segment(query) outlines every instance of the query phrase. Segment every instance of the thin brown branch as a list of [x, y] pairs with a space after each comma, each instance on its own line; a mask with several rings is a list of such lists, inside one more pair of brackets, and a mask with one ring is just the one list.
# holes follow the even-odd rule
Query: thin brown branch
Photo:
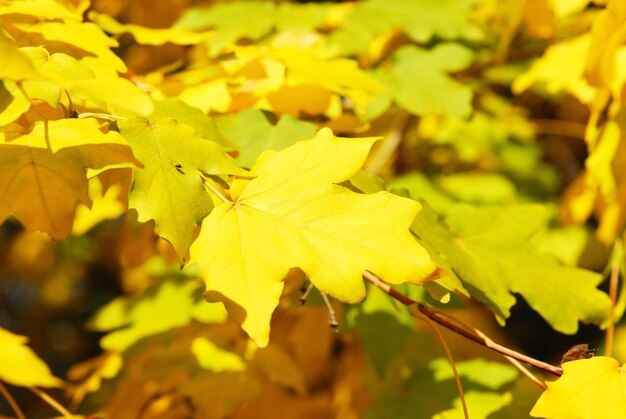
[[561, 376], [563, 372], [562, 368], [555, 366], [520, 353], [474, 333], [464, 329], [431, 311], [427, 306], [412, 299], [392, 288], [371, 272], [365, 271], [362, 276], [366, 280], [406, 306], [410, 306], [414, 305], [420, 312], [435, 322], [452, 331], [470, 340], [504, 355], [545, 371], [556, 376]]
[[[457, 323], [463, 326], [468, 330], [473, 331], [477, 335], [487, 341], [494, 342], [490, 337], [477, 328], [460, 319], [454, 317], [449, 314], [442, 311], [436, 310], [431, 310], [436, 314], [447, 318], [452, 321]], [[532, 381], [540, 388], [544, 391], [547, 389], [547, 385], [541, 381], [533, 374], [521, 363], [515, 359], [509, 356], [505, 355], [503, 356], [524, 375], [525, 375]]]
[[4, 385], [0, 381], [0, 392], [12, 409], [16, 415], [17, 419], [26, 419], [26, 417], [21, 409], [18, 404], [8, 391]]
[[467, 406], [465, 397], [462, 385], [455, 362], [453, 358], [450, 350], [445, 339], [434, 323], [427, 317], [425, 319], [427, 323], [432, 329], [441, 343], [443, 347], [449, 362], [452, 369], [460, 399], [465, 419], [469, 419], [469, 412]]
[[534, 126], [536, 134], [556, 135], [578, 139], [585, 140], [585, 131], [586, 127], [585, 124], [573, 121], [544, 119], [533, 119], [530, 121]]
[[621, 240], [617, 239], [614, 246], [615, 246], [611, 260], [611, 268], [609, 290], [609, 296], [611, 304], [611, 309], [609, 313], [609, 326], [606, 331], [605, 338], [605, 350], [604, 355], [610, 357], [612, 353], [614, 341], [615, 311], [615, 310], [619, 280], [620, 262], [619, 258], [622, 254], [621, 245]]
[[27, 387], [39, 397], [46, 403], [55, 410], [59, 413], [65, 418], [72, 419], [73, 415], [62, 405], [53, 398], [46, 393], [40, 389], [36, 387]]

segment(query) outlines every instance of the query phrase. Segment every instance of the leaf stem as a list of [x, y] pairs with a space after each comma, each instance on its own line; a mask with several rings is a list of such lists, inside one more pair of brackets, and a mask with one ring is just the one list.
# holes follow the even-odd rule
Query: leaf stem
[[2, 382], [0, 382], [0, 392], [5, 399], [8, 403], [16, 415], [17, 419], [26, 419], [26, 417], [21, 409], [15, 400], [8, 391], [6, 387], [4, 386]]
[[362, 275], [364, 279], [380, 289], [393, 298], [407, 306], [415, 305], [419, 311], [435, 322], [452, 331], [464, 337], [503, 355], [507, 356], [545, 371], [556, 376], [561, 376], [563, 372], [562, 368], [550, 364], [525, 355], [499, 344], [488, 338], [482, 337], [474, 333], [464, 329], [431, 311], [427, 306], [412, 299], [394, 289], [372, 273], [368, 271], [364, 271]]
[[112, 114], [103, 113], [91, 112], [83, 112], [79, 114], [78, 114], [77, 118], [79, 119], [92, 118], [97, 118], [109, 120], [111, 121], [124, 120], [129, 119], [125, 117]]
[[614, 251], [612, 252], [609, 291], [609, 296], [611, 304], [611, 309], [609, 313], [609, 325], [606, 331], [605, 338], [605, 348], [604, 355], [610, 357], [612, 353], [614, 341], [615, 311], [617, 296], [617, 292], [619, 280], [620, 262], [619, 258], [624, 256], [623, 255], [621, 240], [617, 239], [614, 245]]
[[[469, 414], [462, 385], [455, 362], [445, 339], [441, 333], [431, 319], [427, 317], [421, 316], [432, 329], [441, 343], [443, 347], [453, 372], [459, 395], [465, 419], [469, 419]], [[417, 317], [410, 309], [411, 314]]]
[[58, 402], [50, 396], [43, 391], [36, 387], [27, 387], [45, 402], [64, 417], [69, 419], [73, 419], [73, 415], [64, 407]]
[[207, 188], [215, 195], [221, 200], [226, 203], [231, 202], [231, 201], [226, 198], [216, 187], [211, 184], [202, 176], [200, 176], [205, 187]]
[[[547, 385], [542, 382], [523, 365], [517, 360], [507, 355], [504, 355], [505, 358], [532, 381], [540, 388], [544, 391], [547, 389]], [[466, 322], [461, 319], [458, 319], [442, 311], [436, 310], [432, 310], [434, 313], [447, 318], [452, 321], [454, 321], [465, 327], [467, 329], [473, 331], [477, 335], [486, 340], [492, 341], [488, 336], [478, 329], [472, 326]]]
[[328, 310], [329, 314], [329, 326], [335, 329], [338, 327], [338, 321], [337, 323], [335, 312], [332, 306], [328, 297], [324, 292], [320, 291], [319, 291], [322, 298]]

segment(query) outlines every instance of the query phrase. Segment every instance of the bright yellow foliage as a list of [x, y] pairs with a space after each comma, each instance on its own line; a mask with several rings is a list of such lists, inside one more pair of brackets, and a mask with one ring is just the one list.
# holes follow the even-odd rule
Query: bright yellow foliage
[[358, 194], [336, 184], [346, 180], [361, 167], [375, 138], [347, 139], [335, 137], [329, 129], [321, 129], [313, 140], [302, 141], [280, 152], [268, 151], [261, 155], [250, 173], [256, 177], [252, 180], [238, 179], [232, 183], [229, 193], [214, 192], [215, 209], [204, 221], [198, 238], [191, 248], [192, 261], [198, 262], [206, 285], [206, 296], [212, 301], [223, 301], [230, 314], [262, 348], [268, 344], [271, 315], [277, 304], [283, 288], [282, 281], [290, 268], [300, 267], [319, 290], [343, 301], [356, 302], [366, 296], [361, 273], [368, 269], [393, 283], [421, 283], [436, 269], [428, 254], [410, 235], [409, 227], [420, 208], [419, 203], [384, 192], [367, 195]]
[[57, 387], [62, 384], [61, 380], [53, 376], [45, 363], [29, 348], [25, 344], [29, 341], [26, 337], [14, 334], [0, 327], [0, 380], [5, 381], [13, 385], [22, 386], [32, 386]]
[[599, 356], [593, 358], [567, 362], [563, 364], [564, 375], [556, 381], [548, 384], [548, 388], [542, 395], [532, 410], [531, 415], [535, 417], [571, 419], [613, 419], [626, 417], [626, 389], [625, 385], [626, 373], [617, 360], [612, 358]]

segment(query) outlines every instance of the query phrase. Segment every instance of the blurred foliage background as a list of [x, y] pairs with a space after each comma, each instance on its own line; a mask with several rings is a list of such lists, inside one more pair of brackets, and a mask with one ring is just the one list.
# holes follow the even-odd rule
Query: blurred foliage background
[[[129, 67], [124, 76], [156, 100], [179, 99], [168, 109], [187, 113], [189, 125], [207, 115], [213, 125], [201, 127], [241, 151], [237, 162], [250, 168], [260, 151], [271, 146], [282, 148], [327, 126], [340, 136], [381, 136], [364, 169], [385, 181], [389, 190], [425, 200], [441, 218], [458, 202], [483, 207], [541, 203], [547, 214], [538, 232], [528, 239], [535, 252], [563, 264], [602, 272], [616, 260], [622, 267], [625, 259], [614, 248], [622, 241], [626, 209], [626, 148], [623, 99], [626, 76], [626, 7], [621, 1], [557, 0], [372, 0], [357, 2], [292, 2], [97, 0], [91, 2], [58, 0], [68, 10], [83, 10], [84, 21], [92, 21], [120, 43], [113, 50]], [[428, 329], [373, 289], [364, 304], [350, 307], [333, 302], [339, 321], [338, 332], [328, 327], [328, 311], [315, 291], [301, 307], [302, 273], [292, 272], [273, 320], [270, 346], [257, 349], [221, 309], [202, 302], [202, 285], [193, 266], [180, 271], [178, 258], [169, 244], [157, 236], [153, 222], [140, 223], [128, 205], [129, 169], [112, 169], [90, 178], [91, 210], [78, 206], [71, 235], [57, 242], [42, 233], [28, 231], [13, 217], [0, 225], [0, 326], [30, 339], [29, 345], [67, 385], [49, 393], [74, 412], [116, 418], [253, 418], [461, 417], [456, 390], [441, 348]], [[541, 392], [496, 356], [449, 333], [445, 334], [458, 362], [474, 417], [525, 417]], [[445, 308], [503, 343], [556, 365], [567, 348], [583, 341], [601, 350], [604, 333], [594, 326], [582, 326], [574, 336], [558, 333], [520, 297], [504, 327], [480, 304], [457, 294]], [[56, 413], [26, 389], [8, 387], [28, 417], [51, 417]], [[0, 12], [3, 28], [13, 34], [24, 16], [45, 22], [45, 15]], [[618, 326], [613, 354], [626, 360], [626, 333]], [[419, 291], [406, 288], [413, 297], [437, 304]], [[11, 416], [11, 408], [0, 398], [0, 414]], [[0, 9], [17, 2], [0, 2]]]

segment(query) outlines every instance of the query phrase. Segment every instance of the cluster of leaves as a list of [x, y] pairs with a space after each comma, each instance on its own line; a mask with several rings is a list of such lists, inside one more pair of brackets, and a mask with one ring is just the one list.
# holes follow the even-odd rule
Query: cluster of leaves
[[[46, 240], [103, 246], [125, 293], [101, 307], [86, 326], [103, 333], [101, 355], [72, 367], [62, 382], [25, 346], [26, 338], [0, 328], [1, 381], [17, 386], [61, 387], [68, 392], [73, 410], [110, 417], [273, 417], [278, 405], [285, 417], [402, 417], [419, 412], [420, 417], [461, 417], [450, 370], [423, 326], [376, 288], [366, 289], [361, 274], [368, 269], [417, 300], [459, 307], [478, 300], [503, 325], [520, 295], [555, 331], [575, 335], [581, 322], [611, 329], [626, 309], [626, 293], [617, 300], [598, 289], [604, 276], [587, 268], [625, 269], [621, 244], [626, 216], [626, 175], [623, 92], [626, 81], [626, 8], [621, 1], [551, 0], [500, 2], [493, 0], [380, 0], [308, 4], [238, 1], [203, 6], [143, 1], [0, 0], [0, 222], [24, 226], [8, 248], [7, 272], [45, 277], [44, 296], [60, 306], [68, 302], [67, 288], [95, 258], [95, 250], [69, 269], [72, 250], [60, 250], [42, 268], [20, 271], [19, 264], [61, 247]], [[574, 412], [596, 417], [625, 417], [626, 403], [617, 360], [601, 357], [566, 364], [563, 378], [550, 385], [530, 414], [537, 416], [570, 417]], [[529, 410], [539, 395], [526, 389], [511, 366], [478, 359], [458, 363], [472, 418]], [[327, 295], [342, 324], [338, 335], [327, 326]], [[305, 307], [298, 307], [299, 288], [309, 282], [318, 290]], [[603, 379], [602, 388], [580, 392], [595, 375]], [[606, 394], [616, 395], [610, 412], [602, 400]], [[566, 403], [573, 394], [586, 396], [576, 405]]]

